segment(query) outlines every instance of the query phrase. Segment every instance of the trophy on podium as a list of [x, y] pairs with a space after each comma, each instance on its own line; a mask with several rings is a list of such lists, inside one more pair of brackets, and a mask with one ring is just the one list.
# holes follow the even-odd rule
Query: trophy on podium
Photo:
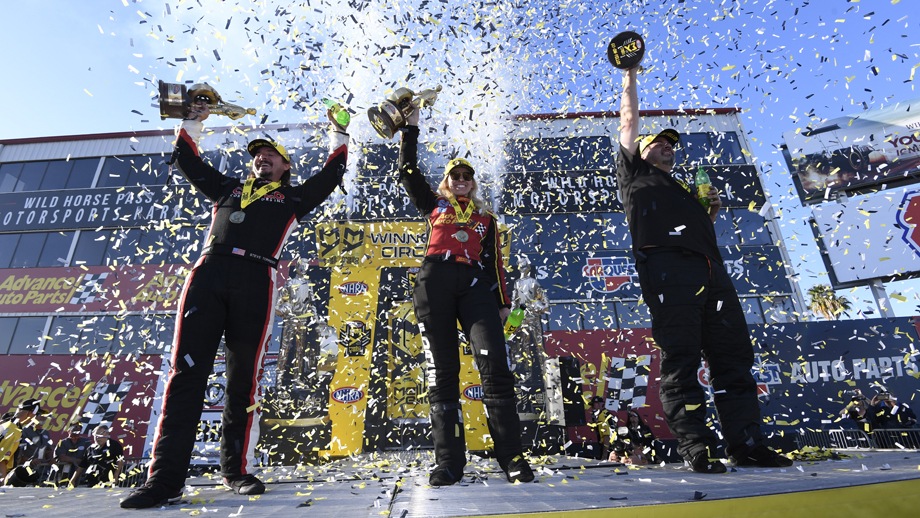
[[211, 114], [227, 116], [233, 120], [239, 119], [246, 115], [255, 115], [257, 110], [250, 108], [245, 108], [229, 103], [225, 103], [215, 89], [206, 83], [197, 83], [188, 88], [183, 84], [175, 84], [167, 83], [161, 80], [159, 84], [159, 103], [161, 119], [172, 118], [187, 119], [191, 104], [196, 101], [205, 101], [208, 105]]
[[609, 43], [607, 49], [607, 55], [608, 59], [614, 67], [625, 70], [637, 66], [641, 61], [644, 55], [645, 47], [644, 41], [640, 35], [631, 31], [625, 31], [616, 35]]
[[439, 84], [436, 88], [423, 90], [417, 93], [405, 87], [398, 88], [385, 100], [375, 107], [368, 108], [368, 116], [371, 124], [380, 136], [387, 139], [391, 139], [399, 129], [406, 126], [408, 118], [415, 110], [427, 107], [433, 106], [442, 88]]

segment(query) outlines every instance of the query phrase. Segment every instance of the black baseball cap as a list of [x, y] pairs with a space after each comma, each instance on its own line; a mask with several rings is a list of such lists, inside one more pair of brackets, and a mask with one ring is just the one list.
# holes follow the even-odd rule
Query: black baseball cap
[[668, 128], [656, 134], [645, 135], [640, 138], [637, 150], [637, 153], [641, 155], [642, 151], [658, 138], [663, 138], [670, 142], [673, 147], [680, 143], [680, 134], [678, 131]]
[[23, 401], [18, 405], [18, 411], [30, 411], [36, 415], [46, 415], [50, 412], [42, 409], [39, 400], [35, 399], [27, 399]]

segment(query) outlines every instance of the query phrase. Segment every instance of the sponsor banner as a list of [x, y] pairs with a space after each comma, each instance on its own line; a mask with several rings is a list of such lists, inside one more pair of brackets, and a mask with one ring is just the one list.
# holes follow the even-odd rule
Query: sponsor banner
[[[586, 299], [638, 299], [641, 295], [633, 254], [628, 249], [602, 252], [581, 252], [529, 254], [535, 278], [541, 283], [549, 300]], [[791, 293], [792, 290], [779, 249], [774, 245], [755, 246], [720, 247], [723, 263], [739, 294]]]
[[372, 348], [378, 303], [380, 271], [376, 268], [362, 266], [356, 267], [334, 268], [331, 275], [330, 286], [361, 285], [367, 286], [361, 294], [354, 294], [349, 290], [332, 289], [329, 294], [328, 325], [335, 329], [338, 339], [338, 353], [329, 391], [329, 419], [331, 423], [331, 442], [328, 446], [328, 453], [336, 458], [363, 452], [366, 415], [368, 404], [368, 395], [372, 364]]
[[156, 395], [157, 380], [160, 374], [160, 357], [149, 355], [133, 356], [131, 360], [117, 356], [96, 357], [77, 355], [5, 355], [0, 363], [0, 414], [13, 410], [25, 399], [35, 398], [41, 400], [42, 408], [52, 412], [46, 417], [44, 428], [51, 433], [52, 440], [57, 441], [67, 437], [70, 424], [82, 424], [84, 434], [90, 434], [95, 425], [104, 424], [111, 426], [112, 436], [124, 444], [126, 457], [143, 457], [151, 405]]
[[918, 333], [915, 319], [907, 318], [800, 323], [789, 325], [755, 326], [750, 329], [758, 347], [759, 359], [754, 372], [760, 386], [764, 422], [801, 429], [840, 428], [856, 428], [857, 424], [842, 416], [841, 412], [850, 401], [853, 389], [858, 389], [869, 398], [881, 391], [890, 391], [900, 404], [907, 404], [916, 411], [920, 409], [915, 397], [920, 387], [918, 365], [920, 361], [920, 352], [916, 348]]
[[[609, 212], [624, 212], [624, 207], [618, 197], [615, 169], [608, 169], [525, 171], [510, 171], [505, 176], [505, 184], [502, 193], [502, 212], [510, 215]], [[712, 184], [721, 191], [724, 208], [746, 208], [763, 206], [766, 199], [755, 167], [751, 165], [721, 165], [708, 168]], [[684, 169], [677, 167], [674, 171], [674, 177], [691, 186], [696, 169]]]
[[[0, 232], [116, 228], [141, 227], [153, 222], [187, 220], [182, 207], [195, 207], [187, 188], [178, 193], [177, 188], [168, 186], [146, 187], [131, 186], [89, 189], [70, 189], [60, 193], [38, 192], [0, 193]], [[199, 216], [206, 217], [208, 212], [202, 212]]]
[[886, 108], [861, 112], [857, 115], [830, 119], [813, 129], [788, 131], [784, 135], [787, 163], [803, 203], [814, 203], [834, 199], [836, 192], [858, 191], [882, 184], [916, 183], [916, 174], [920, 168], [920, 115], [917, 110], [920, 100], [916, 99], [897, 103]]
[[13, 269], [0, 269], [0, 313], [63, 312], [110, 312], [149, 310], [173, 310], [188, 269], [182, 265], [121, 265], [113, 267], [107, 266]]
[[[382, 266], [405, 267], [418, 267], [424, 257], [428, 239], [428, 229], [426, 223], [418, 221], [408, 222], [349, 223], [323, 223], [316, 225], [319, 265], [325, 267], [375, 267]], [[511, 234], [507, 227], [499, 225], [503, 246], [503, 253], [506, 263], [510, 253]]]
[[836, 203], [816, 206], [813, 211], [818, 238], [826, 254], [826, 265], [837, 287], [845, 287], [879, 278], [904, 277], [914, 277], [920, 269], [920, 188], [915, 187], [895, 189], [880, 193], [841, 200]]

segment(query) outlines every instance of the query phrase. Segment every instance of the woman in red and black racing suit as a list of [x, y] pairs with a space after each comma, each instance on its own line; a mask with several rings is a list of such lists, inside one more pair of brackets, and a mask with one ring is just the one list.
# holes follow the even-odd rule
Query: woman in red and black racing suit
[[522, 452], [520, 425], [502, 323], [510, 311], [510, 302], [506, 288], [499, 235], [495, 218], [478, 198], [473, 166], [464, 159], [456, 158], [449, 162], [437, 192], [433, 191], [418, 168], [417, 151], [419, 130], [417, 109], [402, 132], [399, 162], [399, 180], [420, 212], [428, 217], [429, 236], [425, 258], [417, 277], [413, 295], [414, 306], [426, 354], [431, 426], [437, 465], [430, 474], [429, 483], [434, 486], [451, 485], [461, 480], [466, 462], [465, 443], [459, 387], [460, 358], [457, 320], [470, 342], [481, 379], [488, 426], [495, 446], [495, 455], [509, 482], [530, 482], [535, 477]]

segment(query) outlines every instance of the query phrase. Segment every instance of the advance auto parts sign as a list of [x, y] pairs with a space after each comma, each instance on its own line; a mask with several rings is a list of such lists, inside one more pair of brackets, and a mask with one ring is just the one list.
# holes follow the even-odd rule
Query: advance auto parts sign
[[[137, 311], [145, 309], [167, 310], [174, 308], [187, 269], [180, 265], [123, 265], [113, 269], [105, 266], [62, 268], [26, 268], [0, 269], [0, 313], [108, 311]], [[108, 295], [117, 292], [119, 296]]]

